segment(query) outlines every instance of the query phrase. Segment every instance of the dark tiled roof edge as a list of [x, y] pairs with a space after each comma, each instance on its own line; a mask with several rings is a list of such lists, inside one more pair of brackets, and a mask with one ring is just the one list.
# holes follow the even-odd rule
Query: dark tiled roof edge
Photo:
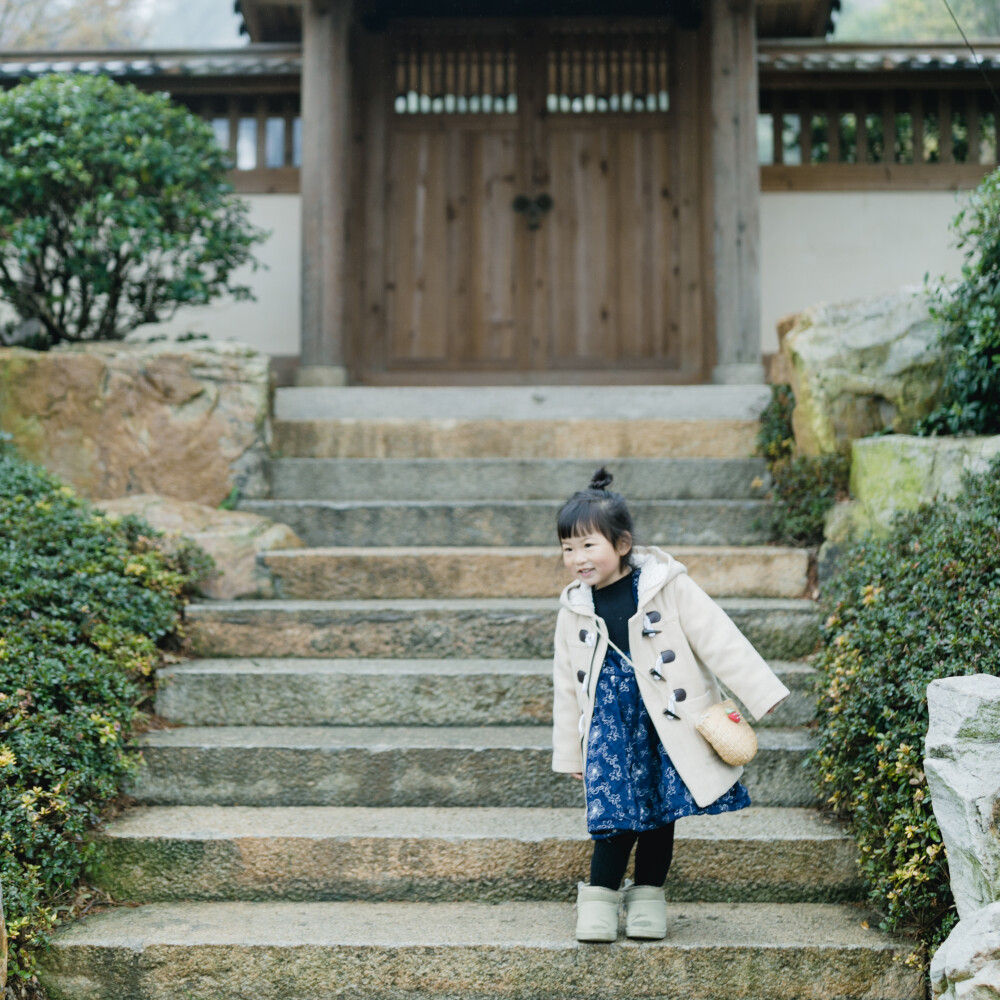
[[127, 50], [55, 52], [19, 51], [0, 51], [0, 78], [34, 77], [50, 73], [101, 73], [122, 78], [188, 76], [300, 75], [302, 59], [301, 47], [275, 44], [259, 44], [230, 49], [178, 50]]

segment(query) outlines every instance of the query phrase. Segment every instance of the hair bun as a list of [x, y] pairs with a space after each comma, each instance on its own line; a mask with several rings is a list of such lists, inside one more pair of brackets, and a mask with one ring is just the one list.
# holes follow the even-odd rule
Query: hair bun
[[609, 488], [613, 481], [613, 477], [603, 465], [594, 474], [588, 487], [593, 490], [605, 491]]

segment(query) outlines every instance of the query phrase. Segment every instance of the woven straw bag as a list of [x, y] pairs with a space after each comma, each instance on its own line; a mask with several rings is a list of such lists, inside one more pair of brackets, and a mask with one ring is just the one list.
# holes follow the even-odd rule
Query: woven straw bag
[[754, 731], [732, 699], [727, 699], [709, 707], [700, 717], [696, 723], [696, 729], [712, 746], [725, 763], [736, 766], [743, 765], [751, 761], [758, 751], [758, 741]]

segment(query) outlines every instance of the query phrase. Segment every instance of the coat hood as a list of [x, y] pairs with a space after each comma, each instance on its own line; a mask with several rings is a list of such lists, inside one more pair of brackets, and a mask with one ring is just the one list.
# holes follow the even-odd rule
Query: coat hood
[[[687, 573], [686, 567], [668, 553], [656, 547], [637, 546], [633, 549], [631, 558], [634, 566], [639, 569], [638, 601], [640, 608], [654, 594], [676, 577]], [[563, 591], [560, 598], [561, 605], [575, 612], [591, 615], [595, 614], [592, 587], [578, 580], [569, 584]]]

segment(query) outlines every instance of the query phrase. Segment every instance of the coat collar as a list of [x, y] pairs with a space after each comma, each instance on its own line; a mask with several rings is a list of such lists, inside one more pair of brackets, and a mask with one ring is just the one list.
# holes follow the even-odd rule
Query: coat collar
[[[638, 603], [641, 607], [668, 582], [677, 576], [687, 572], [686, 567], [667, 553], [656, 547], [636, 547], [632, 554], [632, 564], [639, 569], [638, 594]], [[561, 603], [572, 610], [592, 617], [596, 614], [594, 604], [592, 586], [576, 581], [565, 587], [561, 597]]]

